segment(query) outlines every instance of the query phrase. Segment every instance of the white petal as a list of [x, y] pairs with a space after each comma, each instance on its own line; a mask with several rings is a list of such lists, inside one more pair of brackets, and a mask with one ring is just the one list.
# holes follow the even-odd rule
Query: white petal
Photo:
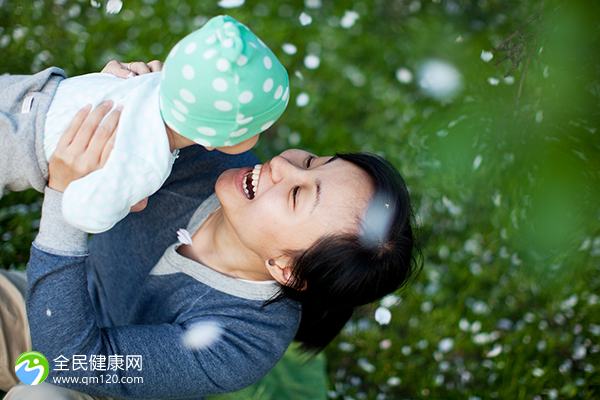
[[120, 12], [122, 8], [123, 4], [121, 0], [109, 0], [106, 6], [106, 13], [109, 14], [116, 14]]
[[221, 0], [217, 5], [223, 8], [233, 8], [241, 6], [245, 3], [245, 0]]
[[218, 323], [211, 321], [198, 323], [194, 325], [184, 333], [183, 338], [184, 344], [191, 349], [200, 349], [208, 347], [215, 342], [222, 336], [223, 330], [221, 326]]
[[190, 234], [187, 230], [183, 229], [180, 229], [177, 231], [178, 239], [182, 244], [190, 245], [194, 246], [193, 245], [192, 239]]
[[303, 12], [302, 12], [299, 18], [300, 20], [301, 25], [304, 26], [308, 25], [312, 23], [312, 17], [309, 15]]
[[482, 61], [487, 62], [489, 62], [493, 57], [493, 53], [482, 50], [480, 57]]

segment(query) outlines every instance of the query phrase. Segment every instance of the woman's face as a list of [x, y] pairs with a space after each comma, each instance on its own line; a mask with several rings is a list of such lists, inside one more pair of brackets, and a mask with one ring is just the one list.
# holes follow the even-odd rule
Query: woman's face
[[359, 222], [374, 191], [370, 178], [365, 171], [350, 162], [330, 157], [317, 157], [302, 150], [287, 150], [260, 167], [228, 170], [221, 175], [216, 184], [216, 191], [226, 218], [230, 222], [242, 244], [265, 260], [280, 258], [286, 250], [305, 250], [321, 237], [332, 233], [348, 233], [357, 232]]

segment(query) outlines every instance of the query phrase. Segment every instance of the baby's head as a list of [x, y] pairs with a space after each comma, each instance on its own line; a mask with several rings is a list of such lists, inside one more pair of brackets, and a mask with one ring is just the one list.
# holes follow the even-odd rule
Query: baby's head
[[164, 64], [159, 98], [162, 117], [166, 125], [180, 135], [209, 149], [214, 148], [230, 154], [240, 153], [253, 147], [260, 133], [267, 129], [281, 116], [289, 101], [289, 80], [286, 70], [267, 46], [245, 26], [229, 16], [219, 16], [211, 19], [201, 28], [182, 39], [171, 51]]

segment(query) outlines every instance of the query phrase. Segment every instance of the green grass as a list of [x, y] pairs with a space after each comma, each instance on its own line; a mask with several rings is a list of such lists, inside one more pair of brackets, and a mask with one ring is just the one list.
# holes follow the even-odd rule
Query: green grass
[[[214, 15], [226, 12], [249, 26], [273, 50], [290, 73], [291, 103], [278, 123], [262, 135], [256, 151], [264, 160], [289, 147], [299, 147], [321, 154], [361, 150], [383, 154], [401, 170], [409, 186], [418, 218], [425, 259], [424, 271], [416, 286], [384, 302], [392, 312], [391, 324], [381, 326], [373, 319], [377, 304], [362, 308], [334, 343], [326, 349], [330, 397], [342, 399], [600, 399], [600, 244], [598, 107], [600, 94], [598, 6], [595, 2], [546, 0], [541, 14], [509, 42], [523, 52], [494, 66], [504, 53], [498, 50], [487, 64], [479, 56], [516, 32], [540, 10], [541, 1], [356, 1], [344, 0], [251, 2], [226, 11], [213, 2], [126, 0], [120, 14], [110, 15], [86, 1], [63, 0], [23, 2], [0, 0], [0, 73], [29, 74], [55, 64], [71, 75], [99, 71], [113, 57], [121, 61], [163, 59], [176, 41]], [[40, 196], [34, 192], [5, 195], [0, 201], [0, 266], [24, 268], [39, 219]], [[438, 59], [453, 65], [461, 76], [461, 89], [451, 97], [434, 98], [422, 88], [419, 71], [424, 60]], [[315, 70], [304, 66], [306, 55], [318, 56], [320, 63]], [[309, 96], [308, 104], [300, 107], [295, 100], [303, 93]], [[304, 27], [299, 19], [304, 11], [313, 21]], [[285, 43], [296, 46], [294, 55], [282, 51]], [[509, 80], [503, 79], [515, 62], [516, 67]], [[352, 26], [345, 25], [351, 15], [358, 17]]]

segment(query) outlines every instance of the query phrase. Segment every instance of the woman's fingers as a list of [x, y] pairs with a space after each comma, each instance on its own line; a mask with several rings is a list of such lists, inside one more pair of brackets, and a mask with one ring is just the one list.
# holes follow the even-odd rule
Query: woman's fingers
[[106, 73], [111, 74], [120, 78], [128, 78], [131, 72], [128, 69], [128, 63], [122, 63], [116, 60], [112, 60], [102, 69], [101, 73]]
[[147, 74], [153, 72], [161, 72], [164, 64], [158, 60], [154, 60], [148, 63], [137, 61], [126, 63], [120, 62], [112, 59], [102, 70], [101, 72], [111, 74], [120, 78], [124, 78], [126, 79], [135, 76]]
[[121, 112], [121, 108], [114, 111], [101, 123], [102, 119], [112, 107], [112, 102], [105, 102], [88, 114], [89, 110], [84, 109], [79, 112], [59, 142], [55, 151], [49, 161], [49, 177], [48, 186], [56, 190], [63, 192], [71, 182], [80, 178], [102, 167], [107, 160], [114, 143], [115, 132]]
[[113, 106], [113, 101], [107, 100], [95, 108], [85, 119], [78, 131], [71, 144], [71, 149], [76, 152], [83, 152], [88, 146], [95, 132], [103, 119]]
[[73, 119], [59, 140], [56, 150], [66, 148], [66, 146], [70, 145], [73, 139], [79, 130], [84, 121], [89, 114], [92, 106], [89, 104], [83, 108], [78, 111]]
[[141, 62], [131, 62], [128, 67], [130, 71], [136, 75], [143, 75], [152, 72], [150, 68], [147, 63]]
[[91, 161], [96, 160], [99, 168], [102, 168], [108, 157], [112, 148], [114, 141], [110, 144], [110, 149], [105, 149], [110, 140], [114, 137], [123, 106], [119, 106], [106, 117], [98, 127], [90, 140], [86, 150], [87, 155]]
[[154, 60], [150, 62], [149, 61], [148, 66], [151, 72], [158, 72], [162, 71], [163, 67], [163, 62], [162, 62], [158, 60]]

